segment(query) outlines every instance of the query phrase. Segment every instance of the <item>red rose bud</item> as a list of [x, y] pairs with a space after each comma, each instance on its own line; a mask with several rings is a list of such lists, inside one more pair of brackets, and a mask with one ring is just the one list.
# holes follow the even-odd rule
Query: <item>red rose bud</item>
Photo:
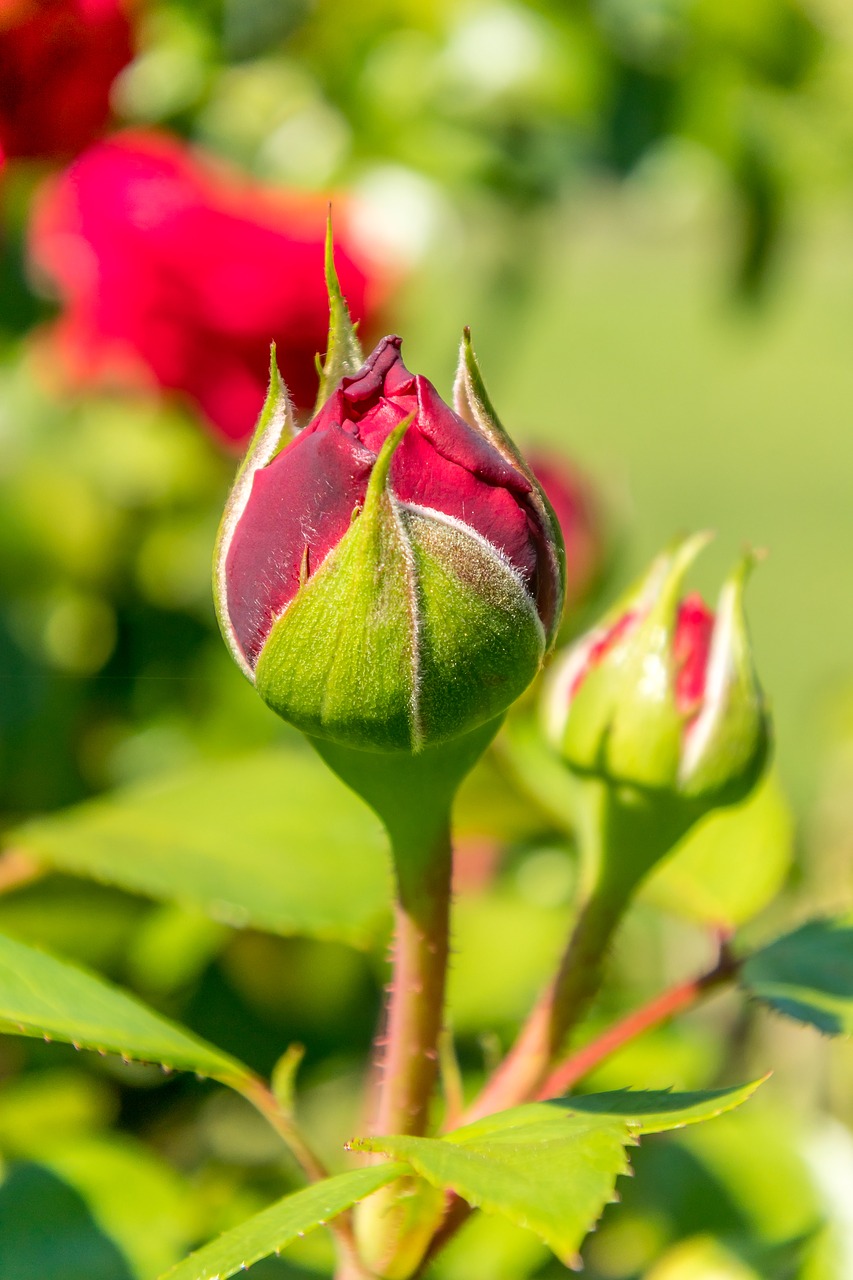
[[0, 163], [3, 157], [56, 158], [75, 154], [96, 137], [109, 117], [109, 90], [115, 77], [132, 57], [131, 31], [123, 5], [116, 0], [4, 0], [0, 7]]
[[715, 615], [695, 593], [679, 599], [685, 572], [708, 539], [701, 534], [668, 550], [654, 561], [649, 571], [592, 631], [579, 640], [553, 668], [545, 696], [546, 725], [549, 736], [575, 771], [644, 789], [662, 789], [705, 805], [733, 803], [747, 795], [765, 766], [769, 744], [769, 723], [764, 698], [755, 674], [743, 611], [743, 591], [753, 557], [744, 558], [723, 586]]
[[[217, 586], [219, 622], [235, 658], [270, 707], [307, 733], [364, 749], [413, 751], [461, 735], [500, 715], [531, 681], [556, 633], [562, 602], [562, 553], [558, 531], [540, 489], [492, 411], [466, 334], [456, 385], [455, 411], [442, 401], [429, 381], [404, 367], [399, 337], [385, 337], [357, 372], [351, 355], [311, 424], [294, 436], [285, 390], [273, 369], [270, 398], [224, 517], [217, 556]], [[331, 346], [325, 372], [336, 365]]]
[[[31, 251], [35, 266], [56, 284], [65, 308], [53, 334], [65, 366], [82, 382], [105, 380], [159, 387], [188, 396], [224, 441], [244, 448], [264, 399], [270, 339], [276, 340], [283, 353], [282, 371], [298, 408], [311, 409], [317, 390], [316, 352], [324, 346], [328, 311], [322, 275], [326, 205], [312, 199], [275, 196], [201, 159], [178, 140], [154, 133], [121, 133], [85, 151], [67, 171], [42, 191], [32, 228]], [[357, 315], [365, 319], [380, 285], [360, 265], [345, 238], [338, 252], [342, 280]]]
[[566, 574], [565, 611], [567, 618], [579, 609], [601, 578], [608, 555], [607, 539], [604, 515], [598, 494], [589, 478], [562, 454], [555, 450], [538, 449], [527, 452], [528, 462], [552, 507], [561, 529], [566, 553]]

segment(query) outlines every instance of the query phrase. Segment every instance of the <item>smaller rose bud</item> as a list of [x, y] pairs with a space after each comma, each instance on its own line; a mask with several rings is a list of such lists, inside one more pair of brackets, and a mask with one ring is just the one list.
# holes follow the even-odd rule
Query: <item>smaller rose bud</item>
[[663, 791], [704, 809], [737, 802], [751, 790], [766, 765], [770, 739], [769, 718], [754, 668], [743, 609], [744, 586], [755, 556], [746, 556], [723, 585], [715, 615], [696, 593], [681, 599], [682, 582], [693, 560], [709, 539], [699, 534], [665, 551], [597, 626], [571, 647], [552, 670], [545, 694], [546, 732], [575, 772], [648, 791]]

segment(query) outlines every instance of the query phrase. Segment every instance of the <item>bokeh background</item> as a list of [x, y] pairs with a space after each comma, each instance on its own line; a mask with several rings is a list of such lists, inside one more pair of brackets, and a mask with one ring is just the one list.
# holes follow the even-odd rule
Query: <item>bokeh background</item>
[[[268, 0], [5, 0], [0, 16], [0, 812], [10, 850], [0, 868], [0, 926], [96, 966], [265, 1070], [290, 1038], [307, 1044], [304, 1110], [333, 1143], [356, 1123], [355, 1089], [379, 1005], [384, 934], [365, 946], [231, 930], [184, 909], [74, 877], [29, 875], [16, 861], [20, 824], [98, 795], [292, 741], [235, 673], [217, 635], [208, 586], [211, 549], [224, 495], [262, 399], [271, 338], [301, 411], [310, 412], [326, 318], [321, 272], [325, 209], [332, 200], [341, 278], [366, 337], [402, 332], [407, 362], [449, 394], [462, 325], [470, 324], [493, 398], [510, 430], [526, 445], [561, 450], [571, 467], [567, 543], [578, 569], [575, 629], [673, 533], [704, 526], [719, 532], [695, 579], [710, 594], [744, 542], [769, 550], [749, 592], [758, 666], [775, 710], [780, 798], [700, 851], [718, 898], [693, 910], [690, 875], [649, 896], [618, 946], [607, 1000], [615, 1012], [703, 962], [714, 928], [744, 923], [761, 937], [778, 921], [849, 902], [853, 752], [853, 445], [853, 12], [843, 0]], [[777, 1065], [766, 1103], [699, 1136], [651, 1143], [634, 1180], [587, 1250], [591, 1276], [661, 1280], [847, 1277], [853, 1268], [852, 1056], [725, 1003], [656, 1038], [596, 1083], [702, 1085]], [[147, 1280], [183, 1250], [281, 1193], [296, 1177], [254, 1118], [208, 1086], [4, 1038], [0, 1046], [0, 1147], [10, 1161], [0, 1192], [0, 1274]], [[523, 791], [495, 818], [493, 778], [485, 772], [468, 800], [455, 1013], [463, 1067], [474, 1079], [535, 992], [565, 924], [572, 881], [571, 841]], [[442, 1272], [510, 1280], [562, 1274], [531, 1236], [478, 1225]], [[257, 1268], [258, 1277], [325, 1274], [324, 1244], [307, 1245], [295, 1259]], [[783, 905], [760, 912], [784, 881]]]

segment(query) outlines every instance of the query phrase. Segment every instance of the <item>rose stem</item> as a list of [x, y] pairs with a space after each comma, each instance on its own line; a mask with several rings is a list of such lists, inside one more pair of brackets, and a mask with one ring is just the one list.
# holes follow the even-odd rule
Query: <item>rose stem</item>
[[[260, 1113], [285, 1143], [310, 1182], [320, 1182], [330, 1176], [328, 1171], [312, 1149], [294, 1120], [281, 1106], [270, 1088], [258, 1077], [252, 1076], [248, 1081], [237, 1086], [242, 1094]], [[358, 1261], [351, 1212], [347, 1211], [328, 1222], [328, 1226], [336, 1238], [342, 1270], [339, 1275], [348, 1276], [352, 1280], [362, 1280], [368, 1274]]]
[[569, 1031], [577, 1022], [600, 985], [603, 960], [607, 947], [624, 908], [624, 903], [615, 901], [613, 895], [594, 893], [582, 910], [554, 978], [536, 1004], [512, 1048], [464, 1117], [465, 1124], [531, 1098], [537, 1094]]
[[413, 858], [411, 844], [405, 852], [395, 850], [397, 885], [393, 955], [393, 973], [383, 1030], [377, 1041], [381, 1065], [376, 1131], [381, 1134], [424, 1134], [427, 1128], [430, 1102], [438, 1075], [438, 1041], [442, 1028], [449, 941], [449, 922], [452, 860], [449, 823], [445, 821], [424, 856]]
[[556, 973], [527, 1020], [509, 1053], [464, 1117], [466, 1123], [536, 1096], [567, 1040], [600, 987], [607, 948], [640, 882], [648, 871], [684, 832], [683, 819], [677, 807], [671, 815], [638, 792], [590, 780], [584, 784], [582, 817], [579, 836], [586, 894]]
[[574, 1053], [552, 1071], [542, 1086], [537, 1096], [543, 1100], [558, 1097], [564, 1094], [595, 1067], [647, 1031], [665, 1024], [674, 1017], [692, 1008], [706, 996], [735, 977], [741, 964], [723, 947], [715, 967], [699, 977], [675, 985], [622, 1019], [595, 1039]]
[[[672, 987], [622, 1019], [597, 1038], [571, 1056], [548, 1076], [537, 1096], [543, 1100], [560, 1096], [591, 1070], [634, 1039], [694, 1007], [715, 990], [736, 976], [742, 962], [735, 959], [723, 945], [718, 963], [703, 975]], [[438, 1253], [466, 1222], [473, 1210], [463, 1199], [451, 1193], [442, 1224], [432, 1241], [422, 1267], [417, 1274], [421, 1275]]]

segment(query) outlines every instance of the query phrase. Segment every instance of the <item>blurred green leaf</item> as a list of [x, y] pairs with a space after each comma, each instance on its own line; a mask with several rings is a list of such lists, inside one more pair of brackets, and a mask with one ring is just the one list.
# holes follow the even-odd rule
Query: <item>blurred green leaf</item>
[[173, 1170], [141, 1144], [123, 1136], [79, 1139], [70, 1144], [44, 1152], [37, 1157], [39, 1165], [49, 1170], [80, 1195], [100, 1229], [118, 1246], [137, 1280], [148, 1280], [173, 1264], [185, 1250], [196, 1230], [186, 1190]]
[[655, 870], [641, 892], [645, 899], [669, 911], [703, 923], [730, 928], [750, 920], [779, 893], [791, 868], [794, 849], [794, 821], [775, 775], [771, 773], [744, 803], [717, 811], [693, 829], [666, 860]]
[[741, 969], [740, 982], [746, 991], [776, 1012], [831, 1035], [850, 1034], [853, 1030], [853, 915], [810, 921], [749, 956]]
[[[668, 1204], [670, 1212], [684, 1212], [686, 1194], [695, 1196], [689, 1213], [679, 1221], [690, 1230], [742, 1231], [764, 1241], [779, 1241], [810, 1232], [824, 1219], [827, 1210], [808, 1153], [809, 1138], [788, 1098], [773, 1098], [769, 1090], [745, 1109], [721, 1117], [712, 1124], [692, 1126], [672, 1136], [671, 1148], [691, 1157], [687, 1165], [682, 1161], [675, 1165], [677, 1182], [664, 1183], [662, 1204]], [[691, 1165], [702, 1168], [707, 1176], [698, 1183], [692, 1182]], [[646, 1177], [655, 1178], [658, 1165], [649, 1164]], [[708, 1195], [714, 1183], [718, 1190]]]
[[355, 1203], [408, 1171], [405, 1165], [388, 1163], [341, 1174], [292, 1194], [219, 1237], [170, 1270], [161, 1280], [223, 1280], [282, 1249], [303, 1235], [337, 1216]]
[[237, 1087], [249, 1080], [249, 1072], [241, 1063], [162, 1017], [106, 981], [67, 962], [0, 935], [0, 1032], [60, 1040], [83, 1048], [113, 1052], [126, 1057], [210, 1076]]
[[60, 1067], [23, 1076], [5, 1083], [0, 1094], [0, 1149], [18, 1155], [36, 1155], [48, 1146], [73, 1140], [105, 1127], [115, 1116], [117, 1101], [108, 1082], [83, 1071]]
[[[460, 896], [457, 902], [454, 921], [455, 955], [449, 978], [449, 1003], [454, 1029], [462, 1034], [506, 1026], [524, 1017], [558, 959], [569, 930], [569, 916], [567, 910], [537, 906], [499, 890], [490, 894]], [[512, 956], [512, 965], [507, 964], [507, 955]]]
[[139, 1143], [129, 1138], [77, 1138], [70, 1142], [54, 1143], [32, 1160], [10, 1163], [0, 1187], [0, 1273], [16, 1280], [42, 1280], [46, 1276], [62, 1276], [62, 1280], [149, 1280], [180, 1256], [197, 1229], [187, 1189], [173, 1170]]
[[236, 926], [253, 926], [284, 935], [300, 934], [366, 946], [375, 938], [385, 918], [389, 896], [389, 878], [380, 823], [311, 753], [271, 750], [231, 762], [214, 764], [125, 788], [109, 796], [24, 825], [11, 833], [8, 842], [54, 867], [202, 910], [217, 920]]
[[622, 1091], [527, 1104], [485, 1118], [438, 1139], [397, 1136], [357, 1139], [351, 1146], [405, 1160], [433, 1186], [451, 1189], [473, 1206], [497, 1213], [538, 1233], [566, 1265], [575, 1265], [579, 1246], [613, 1196], [616, 1177], [630, 1172], [625, 1151], [642, 1134], [660, 1132], [714, 1117], [746, 1101], [758, 1085], [750, 1084], [739, 1088], [680, 1094], [663, 1091]]

